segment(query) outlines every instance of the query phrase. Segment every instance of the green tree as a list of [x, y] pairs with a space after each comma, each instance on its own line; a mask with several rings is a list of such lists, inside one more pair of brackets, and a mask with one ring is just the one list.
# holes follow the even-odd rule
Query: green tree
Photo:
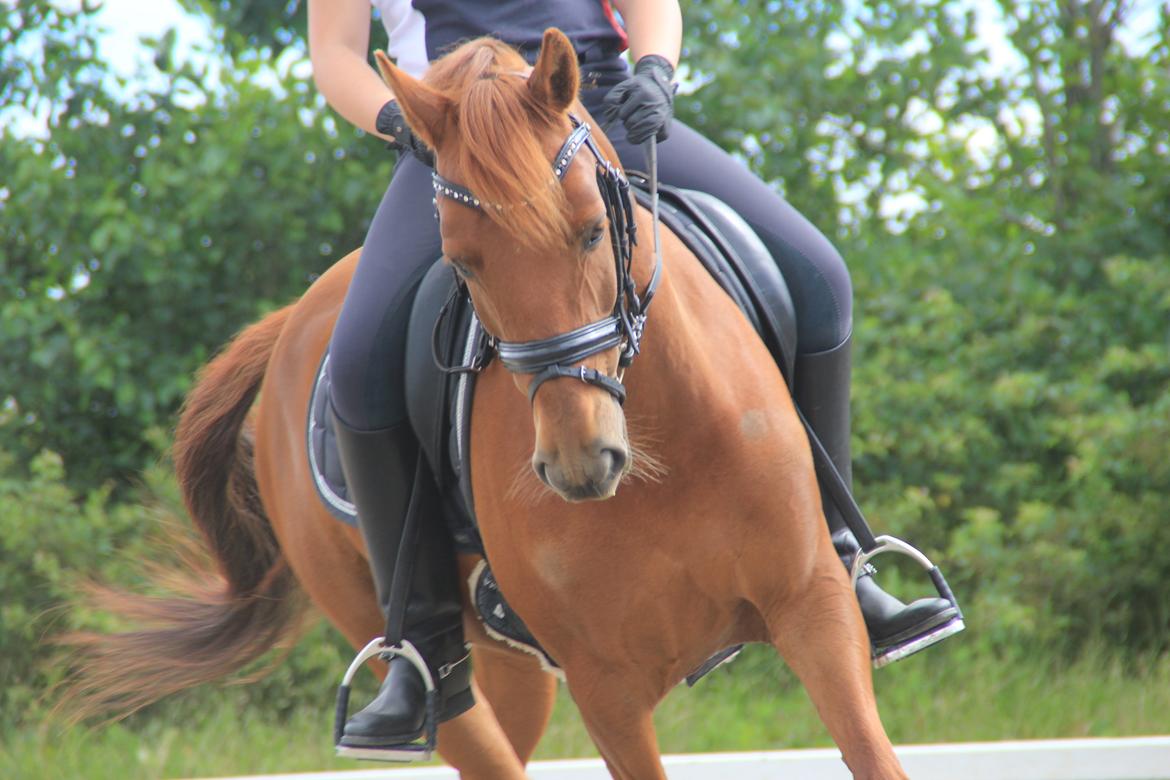
[[959, 585], [994, 636], [1079, 642], [1103, 634], [1129, 645], [1165, 649], [1170, 633], [1166, 561], [1149, 552], [1170, 541], [1160, 518], [1170, 506], [1170, 473], [1160, 464], [1170, 395], [1170, 270], [1167, 263], [1166, 180], [1166, 19], [1164, 10], [1149, 50], [1132, 50], [1121, 42], [1130, 3], [1002, 3], [1008, 34], [1022, 65], [1005, 73], [985, 75], [975, 88], [933, 107], [944, 129], [925, 139], [931, 160], [910, 179], [926, 205], [900, 235], [886, 236], [859, 259], [858, 290], [868, 357], [859, 374], [860, 479], [870, 487], [878, 516], [942, 550], [960, 573]]
[[860, 495], [876, 526], [905, 534], [943, 560], [982, 634], [1001, 640], [1081, 641], [1104, 633], [1136, 646], [1167, 647], [1167, 566], [1149, 551], [1170, 542], [1158, 518], [1170, 507], [1170, 479], [1159, 457], [1170, 388], [1167, 235], [1168, 9], [1160, 7], [1156, 28], [1135, 46], [1129, 20], [1156, 5], [1098, 0], [1000, 4], [1008, 65], [991, 68], [992, 53], [965, 3], [865, 2], [861, 4], [728, 1], [687, 5], [688, 57], [703, 85], [680, 103], [680, 113], [771, 181], [839, 243], [854, 272], [857, 314], [856, 438]]
[[[121, 78], [110, 88], [94, 86], [57, 98], [45, 139], [0, 135], [0, 168], [6, 172], [0, 205], [0, 361], [6, 367], [1, 392], [0, 446], [26, 461], [45, 446], [63, 455], [71, 478], [84, 485], [133, 474], [154, 456], [144, 431], [170, 422], [195, 371], [237, 328], [303, 291], [310, 279], [359, 242], [393, 162], [378, 143], [336, 125], [311, 97], [308, 83], [266, 60], [252, 59], [220, 72], [217, 84], [196, 66], [177, 64], [169, 37], [157, 42], [161, 88]], [[88, 61], [78, 60], [79, 73], [85, 74]]]

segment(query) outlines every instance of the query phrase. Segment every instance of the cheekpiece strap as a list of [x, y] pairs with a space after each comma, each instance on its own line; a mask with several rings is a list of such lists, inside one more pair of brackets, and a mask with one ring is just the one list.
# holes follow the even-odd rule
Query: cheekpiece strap
[[570, 119], [574, 126], [574, 129], [564, 143], [554, 160], [554, 170], [559, 180], [563, 179], [570, 165], [583, 144], [588, 141], [592, 150], [593, 145], [589, 123], [581, 123], [575, 116], [570, 115]]

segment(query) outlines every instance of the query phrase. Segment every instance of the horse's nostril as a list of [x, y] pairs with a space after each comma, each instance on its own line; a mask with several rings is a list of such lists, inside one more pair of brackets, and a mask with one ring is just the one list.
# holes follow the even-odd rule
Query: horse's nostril
[[549, 485], [549, 482], [546, 470], [548, 465], [542, 460], [537, 460], [533, 462], [533, 467], [538, 477], [544, 484]]
[[605, 448], [602, 454], [607, 454], [610, 459], [610, 475], [619, 474], [624, 470], [628, 459], [628, 455], [624, 449], [614, 448]]

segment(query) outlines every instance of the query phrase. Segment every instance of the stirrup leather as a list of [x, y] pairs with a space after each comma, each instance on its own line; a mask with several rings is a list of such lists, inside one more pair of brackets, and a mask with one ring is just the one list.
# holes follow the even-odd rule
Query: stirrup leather
[[[357, 655], [346, 671], [337, 694], [334, 728], [334, 739], [336, 755], [347, 758], [397, 762], [427, 761], [432, 757], [437, 743], [437, 726], [438, 692], [435, 681], [424, 660], [413, 644], [406, 640], [395, 646], [388, 645], [382, 636], [371, 641]], [[366, 662], [377, 655], [387, 661], [394, 657], [403, 657], [417, 670], [423, 680], [426, 692], [425, 719], [424, 731], [422, 740], [389, 748], [353, 747], [340, 744], [348, 716], [348, 708], [352, 679]]]
[[904, 642], [879, 651], [875, 646], [870, 649], [875, 668], [881, 668], [896, 661], [901, 660], [965, 629], [965, 624], [962, 612], [953, 593], [940, 570], [919, 550], [901, 539], [886, 534], [875, 538], [876, 545], [870, 549], [858, 551], [853, 561], [851, 569], [851, 583], [855, 588], [859, 578], [866, 573], [871, 559], [880, 554], [894, 552], [910, 557], [920, 564], [928, 573], [940, 597], [949, 602], [955, 611], [955, 616]]

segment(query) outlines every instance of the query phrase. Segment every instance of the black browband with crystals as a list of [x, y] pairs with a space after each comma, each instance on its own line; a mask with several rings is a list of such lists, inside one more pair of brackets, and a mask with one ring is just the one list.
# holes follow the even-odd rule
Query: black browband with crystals
[[[595, 158], [597, 179], [609, 222], [618, 286], [613, 314], [603, 319], [550, 338], [521, 342], [502, 341], [489, 335], [482, 346], [482, 352], [470, 365], [451, 368], [439, 365], [440, 369], [449, 372], [480, 371], [491, 357], [485, 352], [494, 349], [507, 370], [535, 375], [529, 387], [530, 402], [543, 383], [553, 378], [568, 377], [601, 387], [611, 393], [619, 403], [624, 403], [626, 391], [620, 380], [621, 374], [639, 352], [648, 307], [660, 281], [662, 266], [661, 255], [655, 241], [656, 262], [652, 276], [643, 294], [639, 297], [632, 275], [632, 249], [636, 242], [636, 229], [628, 179], [604, 158], [592, 137], [589, 125], [570, 115], [574, 128], [553, 161], [554, 172], [562, 181], [580, 148], [585, 145]], [[482, 211], [486, 205], [470, 190], [433, 173], [434, 194]], [[619, 376], [616, 380], [594, 369], [573, 365], [588, 357], [615, 347], [621, 347]], [[439, 319], [440, 324], [448, 307], [444, 307]], [[493, 208], [503, 208], [498, 204], [486, 204]]]

